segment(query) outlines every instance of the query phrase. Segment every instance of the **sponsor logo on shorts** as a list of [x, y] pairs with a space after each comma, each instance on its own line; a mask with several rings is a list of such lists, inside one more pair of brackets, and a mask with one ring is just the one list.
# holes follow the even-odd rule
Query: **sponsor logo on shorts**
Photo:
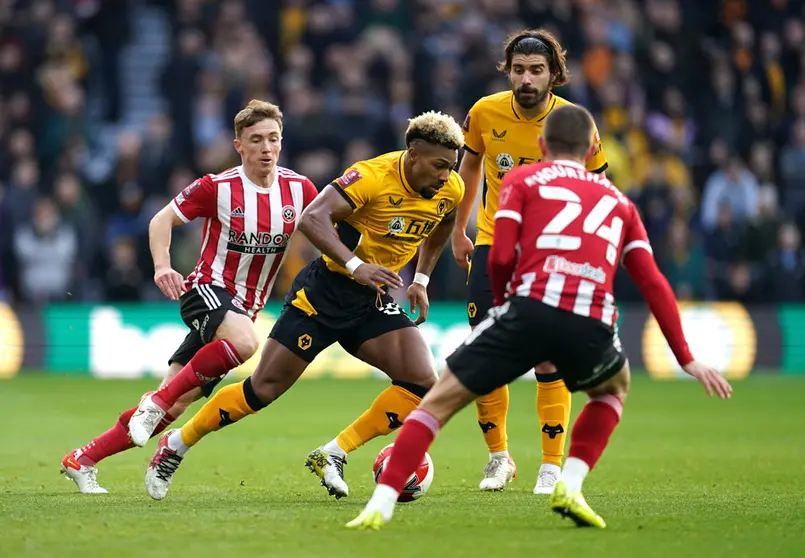
[[308, 334], [304, 334], [298, 337], [298, 347], [303, 350], [309, 349], [312, 345], [312, 337]]
[[470, 302], [467, 307], [467, 311], [469, 318], [474, 318], [477, 314], [477, 307], [475, 303], [471, 302]]
[[236, 308], [242, 311], [246, 311], [245, 307], [244, 306], [240, 300], [236, 299], [232, 299], [232, 305]]
[[543, 267], [544, 271], [550, 273], [554, 272], [584, 278], [605, 285], [607, 278], [606, 272], [602, 268], [593, 266], [588, 262], [580, 263], [572, 262], [561, 256], [552, 255], [547, 258]]
[[[203, 319], [200, 325], [196, 328], [199, 332], [202, 340], [204, 340], [205, 336], [206, 328], [208, 324], [210, 319], [210, 315], [206, 314]], [[194, 321], [194, 325], [196, 325], [196, 321]]]

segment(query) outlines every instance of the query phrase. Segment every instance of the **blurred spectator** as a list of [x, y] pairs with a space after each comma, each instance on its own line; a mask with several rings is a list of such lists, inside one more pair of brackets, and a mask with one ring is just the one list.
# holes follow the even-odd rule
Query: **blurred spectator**
[[668, 246], [664, 252], [664, 257], [660, 262], [661, 268], [666, 275], [679, 300], [700, 300], [706, 296], [705, 255], [700, 242], [691, 237], [690, 231], [684, 219], [676, 218], [671, 222], [666, 241]]
[[129, 301], [135, 301], [140, 299], [140, 292], [144, 277], [141, 269], [138, 264], [137, 251], [137, 244], [133, 238], [125, 236], [119, 236], [114, 239], [110, 250], [108, 271], [106, 277], [106, 288], [105, 295], [108, 300]]
[[705, 184], [702, 201], [702, 223], [706, 230], [712, 230], [716, 227], [719, 211], [725, 205], [729, 207], [731, 219], [742, 225], [757, 215], [758, 206], [757, 201], [759, 185], [753, 174], [745, 168], [739, 157], [733, 156], [728, 159], [725, 167], [714, 172]]
[[750, 304], [761, 302], [764, 294], [762, 282], [761, 269], [744, 260], [738, 260], [729, 263], [726, 267], [722, 276], [718, 277], [715, 284], [717, 299], [735, 301], [745, 304]]
[[787, 223], [780, 228], [777, 248], [770, 252], [769, 257], [765, 294], [766, 300], [776, 302], [805, 302], [805, 255], [802, 250], [801, 235], [795, 224]]
[[74, 268], [78, 255], [78, 245], [75, 230], [69, 225], [62, 222], [57, 205], [49, 198], [40, 198], [34, 203], [30, 224], [24, 224], [17, 229], [14, 236], [14, 250], [19, 268], [19, 283], [23, 299], [29, 302], [38, 303], [67, 299], [74, 279]]
[[[36, 256], [15, 249], [19, 239], [73, 238], [81, 260], [68, 267], [75, 298], [151, 299], [154, 295], [147, 242], [147, 225], [151, 215], [199, 175], [239, 164], [232, 145], [232, 117], [253, 96], [280, 103], [285, 116], [282, 164], [309, 175], [320, 189], [356, 160], [402, 147], [402, 134], [411, 115], [435, 108], [461, 119], [478, 97], [508, 88], [506, 78], [495, 69], [504, 37], [523, 26], [546, 26], [557, 32], [568, 52], [572, 81], [556, 92], [588, 107], [594, 113], [609, 161], [608, 176], [635, 201], [643, 215], [658, 257], [682, 298], [734, 297], [748, 302], [772, 295], [771, 278], [797, 275], [793, 227], [805, 228], [805, 27], [801, 2], [698, 2], [694, 0], [410, 0], [285, 0], [281, 2], [178, 0], [39, 0], [9, 3], [10, 17], [0, 23], [0, 263], [7, 289], [18, 298], [31, 299], [30, 288], [17, 279], [36, 268]], [[176, 229], [172, 253], [176, 268], [187, 274], [195, 264], [202, 229], [198, 223]], [[434, 297], [464, 298], [465, 282], [447, 253], [432, 278]], [[297, 269], [316, 252], [301, 236], [294, 243], [272, 297], [280, 298]], [[41, 224], [49, 221], [41, 196], [52, 196], [62, 219], [46, 234], [29, 220], [36, 204]], [[623, 301], [640, 295], [620, 281]]]
[[802, 227], [802, 213], [805, 208], [805, 118], [799, 118], [793, 127], [791, 143], [783, 147], [780, 158], [780, 176], [786, 208], [786, 212], [789, 217], [797, 220]]

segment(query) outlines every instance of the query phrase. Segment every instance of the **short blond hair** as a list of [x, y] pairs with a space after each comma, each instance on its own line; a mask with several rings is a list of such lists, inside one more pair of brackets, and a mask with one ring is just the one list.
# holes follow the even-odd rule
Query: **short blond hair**
[[244, 129], [252, 126], [264, 120], [271, 119], [275, 120], [278, 124], [281, 132], [283, 127], [283, 114], [278, 106], [269, 102], [252, 99], [243, 109], [238, 112], [234, 119], [234, 130], [236, 139], [240, 137]]
[[463, 133], [459, 124], [449, 115], [434, 111], [428, 111], [409, 120], [409, 124], [405, 134], [405, 141], [407, 147], [414, 141], [418, 139], [434, 144], [438, 144], [451, 149], [459, 149], [464, 145]]

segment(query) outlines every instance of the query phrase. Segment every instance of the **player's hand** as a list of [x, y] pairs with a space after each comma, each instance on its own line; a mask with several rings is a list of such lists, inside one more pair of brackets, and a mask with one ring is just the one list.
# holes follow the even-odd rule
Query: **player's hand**
[[472, 241], [463, 230], [455, 229], [451, 237], [451, 240], [453, 255], [456, 262], [462, 269], [468, 269], [470, 260], [473, 254], [474, 246]]
[[427, 320], [429, 308], [429, 302], [426, 287], [418, 283], [412, 283], [408, 288], [407, 292], [410, 303], [410, 311], [413, 315], [418, 310], [418, 316], [415, 321], [415, 325], [419, 325]]
[[366, 263], [363, 263], [357, 267], [352, 275], [359, 282], [369, 286], [381, 294], [385, 293], [380, 285], [386, 285], [391, 288], [395, 289], [403, 286], [403, 281], [396, 273], [387, 268], [378, 265]]
[[155, 270], [154, 282], [159, 288], [162, 293], [169, 299], [174, 301], [179, 299], [184, 293], [184, 279], [181, 274], [169, 267], [162, 267]]
[[730, 398], [732, 392], [732, 388], [725, 378], [719, 372], [713, 368], [697, 361], [693, 361], [682, 368], [686, 373], [699, 381], [704, 387], [710, 397], [715, 393], [719, 398], [724, 399]]

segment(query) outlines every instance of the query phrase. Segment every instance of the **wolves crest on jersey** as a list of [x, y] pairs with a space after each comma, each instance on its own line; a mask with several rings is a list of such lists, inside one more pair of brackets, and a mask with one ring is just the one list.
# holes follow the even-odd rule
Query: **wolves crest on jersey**
[[[545, 112], [531, 119], [524, 118], [518, 111], [512, 91], [508, 90], [481, 98], [470, 110], [464, 122], [465, 149], [475, 155], [484, 158], [484, 198], [478, 208], [476, 245], [491, 245], [494, 233], [494, 216], [498, 208], [501, 182], [508, 173], [521, 166], [542, 160], [543, 154], [536, 139], [542, 132], [544, 121], [553, 109], [571, 103], [553, 94]], [[596, 153], [586, 162], [588, 170], [599, 172], [606, 170], [607, 163], [597, 130], [595, 130]]]

